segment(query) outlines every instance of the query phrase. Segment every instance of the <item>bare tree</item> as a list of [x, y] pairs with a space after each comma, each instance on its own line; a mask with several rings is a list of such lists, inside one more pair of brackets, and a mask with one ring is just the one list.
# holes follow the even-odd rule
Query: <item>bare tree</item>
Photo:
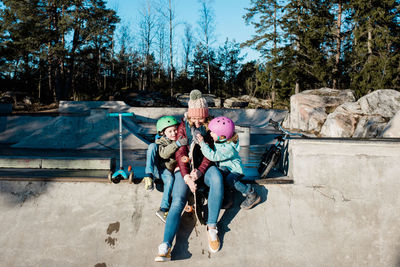
[[[133, 38], [131, 34], [130, 25], [126, 23], [121, 26], [120, 31], [118, 35], [118, 40], [120, 48], [119, 56], [120, 58], [119, 60], [123, 63], [124, 67], [123, 74], [124, 72], [125, 87], [126, 87], [130, 86], [128, 82], [130, 78], [130, 63], [131, 65], [130, 58], [132, 53], [133, 47], [132, 49]], [[112, 61], [111, 62], [112, 66], [111, 67], [111, 72], [115, 71], [114, 70], [114, 65]], [[111, 59], [114, 58], [114, 54], [110, 55]], [[113, 54], [114, 49], [110, 50]]]
[[164, 56], [165, 50], [166, 41], [165, 38], [165, 25], [163, 20], [159, 20], [157, 31], [156, 36], [157, 34], [157, 49], [159, 60], [158, 64], [159, 68], [158, 75], [158, 80], [162, 79], [161, 78], [161, 74], [164, 68], [164, 60], [165, 54]]
[[173, 50], [174, 43], [173, 38], [174, 40], [174, 30], [176, 25], [175, 20], [175, 14], [174, 10], [175, 10], [173, 3], [173, 0], [168, 0], [168, 6], [166, 3], [167, 0], [160, 0], [160, 4], [158, 10], [161, 15], [168, 21], [169, 25], [169, 59], [170, 67], [169, 65], [170, 79], [170, 92], [171, 96], [173, 95], [174, 75], [174, 66], [173, 62], [174, 54], [174, 48]]
[[200, 13], [200, 18], [198, 23], [200, 28], [200, 30], [203, 36], [203, 40], [205, 48], [206, 48], [207, 64], [207, 87], [208, 93], [211, 93], [210, 84], [211, 84], [210, 69], [210, 46], [214, 37], [214, 29], [215, 31], [214, 24], [215, 19], [214, 16], [213, 11], [211, 8], [211, 1], [213, 0], [199, 0], [200, 6], [201, 4]]
[[139, 26], [140, 30], [141, 41], [141, 45], [143, 50], [143, 67], [140, 76], [141, 90], [144, 90], [146, 86], [149, 72], [149, 66], [150, 52], [153, 41], [155, 37], [156, 17], [153, 9], [151, 0], [146, 0], [143, 6], [143, 10], [140, 13], [141, 18]]
[[182, 40], [182, 43], [184, 55], [184, 74], [187, 76], [189, 62], [191, 51], [193, 47], [193, 43], [194, 37], [192, 32], [192, 28], [190, 24], [186, 23], [185, 22], [184, 35], [184, 36]]

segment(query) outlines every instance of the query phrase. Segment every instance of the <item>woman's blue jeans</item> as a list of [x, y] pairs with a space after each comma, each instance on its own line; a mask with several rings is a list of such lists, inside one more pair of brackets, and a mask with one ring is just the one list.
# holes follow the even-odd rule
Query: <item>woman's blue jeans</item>
[[174, 175], [167, 169], [159, 167], [159, 163], [158, 159], [159, 159], [157, 151], [158, 151], [158, 145], [152, 142], [148, 147], [146, 161], [145, 174], [152, 174], [156, 178], [161, 178], [164, 184], [164, 190], [160, 206], [161, 209], [165, 210], [169, 210], [170, 206], [170, 200], [174, 182]]
[[[187, 201], [187, 193], [190, 191], [188, 186], [185, 183], [180, 172], [175, 172], [175, 180], [172, 193], [172, 203], [167, 217], [164, 234], [164, 242], [171, 246], [174, 238], [178, 230], [182, 212]], [[211, 227], [216, 227], [223, 198], [224, 191], [223, 178], [218, 168], [214, 166], [209, 167], [204, 176], [204, 183], [209, 187], [208, 204], [208, 216], [207, 225]]]

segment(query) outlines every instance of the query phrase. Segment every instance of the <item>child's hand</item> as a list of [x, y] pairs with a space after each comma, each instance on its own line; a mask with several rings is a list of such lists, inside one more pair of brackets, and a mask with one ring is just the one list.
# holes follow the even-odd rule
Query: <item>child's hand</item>
[[204, 140], [203, 136], [201, 134], [197, 134], [196, 137], [199, 143], [203, 142]]
[[184, 180], [185, 182], [189, 187], [189, 188], [193, 194], [196, 191], [197, 187], [197, 185], [190, 175], [189, 176], [188, 174], [184, 176]]
[[176, 142], [176, 143], [178, 146], [178, 147], [187, 145], [188, 141], [187, 143], [187, 138], [185, 138], [181, 136]]
[[202, 173], [197, 169], [193, 169], [190, 174], [190, 175], [194, 181], [195, 181], [201, 177], [202, 175]]

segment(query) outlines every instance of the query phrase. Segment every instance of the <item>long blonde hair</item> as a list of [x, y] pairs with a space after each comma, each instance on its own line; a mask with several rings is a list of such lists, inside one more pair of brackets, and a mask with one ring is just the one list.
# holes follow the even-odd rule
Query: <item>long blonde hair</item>
[[[234, 132], [232, 137], [230, 139], [221, 141], [216, 141], [216, 143], [232, 142], [236, 144], [238, 142], [239, 138], [238, 134], [235, 132]], [[225, 137], [224, 135], [223, 137]]]

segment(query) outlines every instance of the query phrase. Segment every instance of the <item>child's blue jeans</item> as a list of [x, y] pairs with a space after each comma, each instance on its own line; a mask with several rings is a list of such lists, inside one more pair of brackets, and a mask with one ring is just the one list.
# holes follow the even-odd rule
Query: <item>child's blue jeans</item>
[[245, 176], [242, 174], [234, 172], [230, 172], [226, 167], [222, 167], [221, 169], [220, 167], [221, 172], [224, 177], [224, 181], [228, 184], [228, 186], [235, 189], [244, 195], [246, 195], [250, 192], [251, 188], [251, 185], [249, 184], [243, 184], [240, 180]]
[[146, 161], [145, 174], [152, 174], [154, 178], [161, 178], [164, 184], [164, 190], [160, 206], [161, 209], [168, 211], [170, 207], [170, 202], [174, 181], [174, 176], [168, 169], [164, 168], [160, 168], [159, 163], [158, 149], [158, 145], [152, 142], [148, 147]]

